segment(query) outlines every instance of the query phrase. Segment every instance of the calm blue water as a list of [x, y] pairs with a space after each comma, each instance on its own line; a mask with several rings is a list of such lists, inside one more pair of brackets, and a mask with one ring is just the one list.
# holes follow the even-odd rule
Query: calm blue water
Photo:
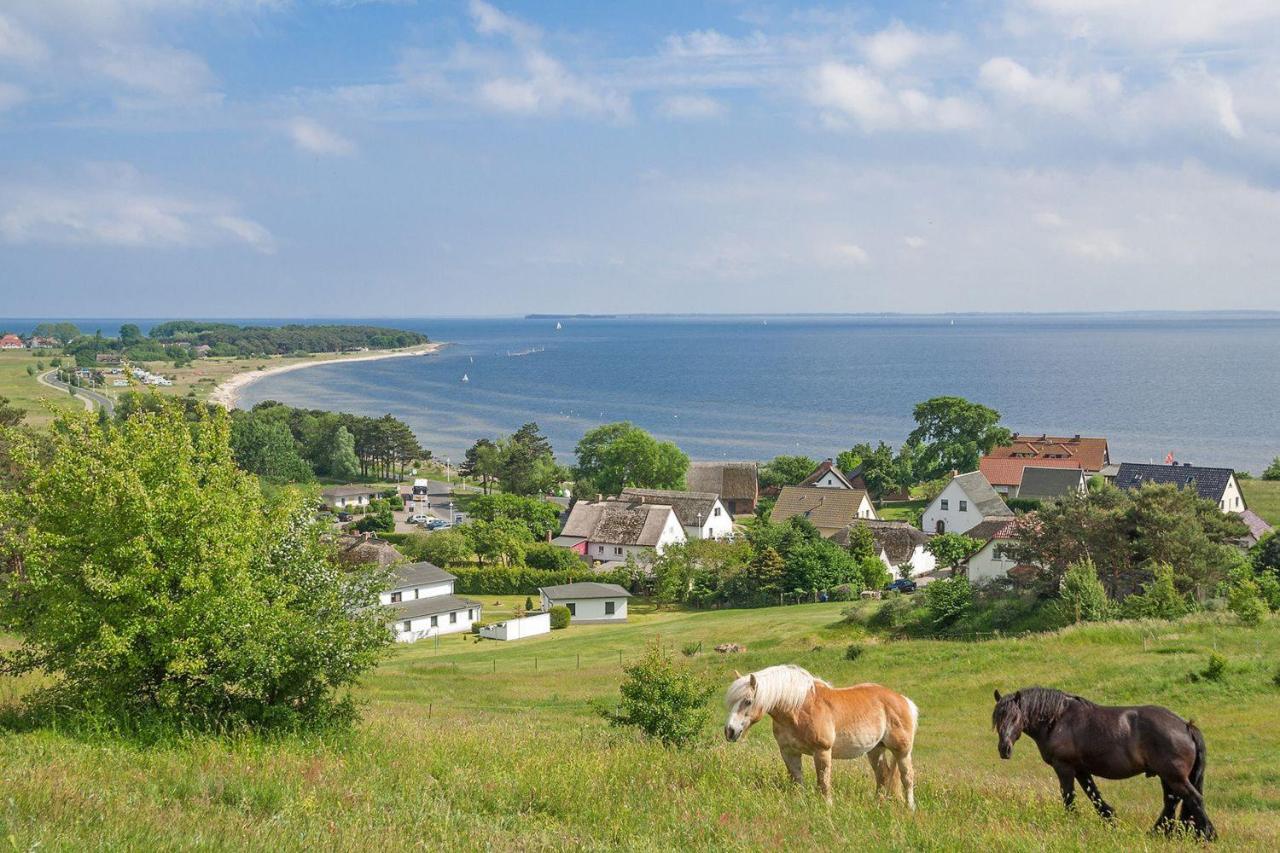
[[[1171, 450], [1182, 461], [1260, 471], [1280, 450], [1280, 316], [1000, 316], [995, 317], [868, 317], [670, 318], [567, 320], [559, 333], [553, 320], [493, 319], [383, 320], [453, 344], [435, 356], [322, 366], [264, 379], [247, 388], [242, 406], [273, 398], [292, 405], [401, 416], [437, 455], [458, 457], [477, 437], [509, 433], [525, 421], [536, 420], [566, 458], [585, 429], [608, 421], [629, 419], [702, 459], [765, 459], [784, 452], [827, 457], [859, 440], [900, 442], [910, 430], [912, 405], [937, 394], [957, 394], [995, 407], [1012, 430], [1107, 436], [1114, 460], [1159, 461]], [[81, 322], [113, 335], [121, 320]], [[506, 354], [533, 348], [546, 349], [521, 357]]]

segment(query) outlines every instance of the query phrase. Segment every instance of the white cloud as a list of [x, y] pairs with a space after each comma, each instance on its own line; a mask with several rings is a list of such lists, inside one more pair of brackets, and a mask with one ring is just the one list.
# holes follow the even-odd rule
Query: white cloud
[[1235, 108], [1234, 91], [1225, 80], [1210, 73], [1203, 61], [1180, 66], [1174, 69], [1172, 76], [1183, 99], [1199, 105], [1199, 112], [1211, 114], [1216, 120], [1222, 131], [1232, 138], [1239, 140], [1245, 136], [1244, 127]]
[[1036, 212], [1033, 218], [1036, 223], [1046, 228], [1058, 228], [1063, 226], [1067, 223], [1058, 213], [1048, 210]]
[[722, 117], [727, 111], [725, 105], [716, 99], [703, 95], [693, 95], [686, 94], [667, 97], [658, 106], [659, 113], [667, 118], [679, 120], [702, 120]]
[[870, 257], [866, 250], [854, 243], [841, 243], [832, 247], [832, 255], [836, 261], [855, 266], [864, 266], [870, 261]]
[[1233, 38], [1265, 36], [1263, 32], [1280, 24], [1280, 5], [1271, 0], [1142, 0], [1024, 0], [1025, 8], [1049, 16], [1067, 35], [1102, 42], [1123, 42], [1147, 45], [1170, 44], [1195, 45]]
[[1073, 78], [1062, 75], [1037, 75], [1013, 59], [1006, 57], [995, 57], [986, 61], [979, 70], [979, 82], [985, 88], [1013, 102], [1071, 115], [1082, 116], [1090, 112], [1096, 103], [1109, 102], [1119, 97], [1122, 87], [1119, 77], [1109, 73], [1099, 73]]
[[471, 0], [470, 9], [477, 31], [483, 35], [499, 35], [507, 37], [517, 42], [525, 42], [537, 40], [541, 34], [539, 29], [503, 12], [492, 5], [482, 0]]
[[357, 147], [351, 141], [328, 129], [311, 119], [304, 117], [296, 117], [287, 124], [288, 131], [297, 149], [310, 153], [331, 156], [348, 156], [355, 153]]
[[18, 86], [0, 81], [0, 114], [19, 105], [27, 100], [27, 94], [25, 90]]
[[717, 31], [708, 29], [670, 35], [665, 41], [665, 50], [668, 55], [684, 58], [718, 58], [748, 56], [766, 52], [769, 48], [768, 41], [762, 33], [755, 33], [745, 38], [737, 38], [725, 35]]
[[927, 240], [921, 236], [915, 235], [908, 235], [903, 238], [904, 243], [909, 249], [918, 250], [924, 248], [927, 244]]
[[121, 84], [129, 90], [163, 99], [178, 100], [188, 99], [210, 92], [215, 86], [215, 77], [202, 57], [188, 51], [163, 46], [140, 44], [107, 44], [101, 53], [84, 60], [89, 68]]
[[1083, 234], [1063, 239], [1062, 244], [1066, 250], [1080, 257], [1096, 262], [1110, 262], [1126, 260], [1134, 257], [1135, 252], [1126, 246], [1119, 234], [1104, 230], [1093, 230]]
[[885, 29], [860, 39], [861, 50], [871, 64], [882, 70], [892, 70], [907, 65], [921, 55], [949, 51], [957, 46], [958, 40], [953, 36], [940, 36], [915, 32], [897, 20]]
[[0, 14], [0, 59], [22, 63], [33, 63], [46, 59], [48, 50], [42, 41], [29, 33], [13, 21]]
[[865, 131], [908, 129], [943, 131], [971, 128], [981, 123], [981, 111], [969, 102], [957, 97], [936, 98], [913, 88], [893, 89], [865, 68], [832, 61], [821, 65], [814, 74], [810, 94], [811, 101], [827, 110], [828, 123], [838, 126], [842, 119], [852, 119]]
[[274, 250], [273, 238], [265, 227], [232, 211], [225, 202], [187, 198], [149, 188], [131, 167], [122, 167], [90, 168], [80, 181], [70, 184], [25, 187], [9, 185], [0, 190], [0, 237], [10, 243], [155, 248], [208, 246], [232, 240], [267, 254]]

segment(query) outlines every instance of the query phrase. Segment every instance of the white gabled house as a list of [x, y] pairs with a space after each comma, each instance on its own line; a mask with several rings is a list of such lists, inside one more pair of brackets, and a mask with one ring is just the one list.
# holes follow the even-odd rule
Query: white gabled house
[[617, 501], [671, 506], [684, 530], [687, 539], [691, 540], [732, 538], [733, 533], [733, 522], [732, 517], [716, 494], [707, 492], [693, 492], [670, 490], [627, 488], [618, 496]]
[[430, 563], [420, 562], [396, 567], [393, 571], [390, 584], [380, 595], [380, 603], [391, 610], [391, 626], [397, 642], [411, 642], [425, 638], [470, 630], [472, 623], [481, 619], [482, 607], [480, 602], [454, 595], [456, 577]]
[[1147, 484], [1171, 484], [1181, 489], [1193, 489], [1200, 498], [1214, 502], [1223, 513], [1243, 513], [1248, 508], [1233, 469], [1193, 466], [1188, 463], [1155, 464], [1121, 463], [1113, 482], [1119, 489], [1136, 490]]
[[630, 594], [625, 588], [615, 584], [588, 582], [579, 582], [538, 589], [543, 610], [549, 611], [552, 606], [563, 605], [570, 610], [571, 624], [598, 624], [619, 623], [627, 621], [627, 604]]
[[331, 487], [321, 491], [321, 499], [325, 505], [337, 510], [355, 507], [367, 507], [371, 501], [377, 498], [380, 492], [376, 489], [366, 486], [351, 485]]
[[966, 535], [984, 542], [983, 547], [968, 560], [965, 569], [969, 582], [975, 586], [1035, 572], [1035, 567], [1020, 563], [1009, 554], [1009, 547], [1018, 540], [1019, 518], [990, 518], [968, 531]]
[[936, 567], [936, 558], [926, 549], [931, 536], [906, 522], [871, 519], [862, 519], [854, 522], [833, 537], [832, 541], [842, 546], [848, 547], [851, 530], [858, 526], [865, 526], [871, 532], [879, 558], [894, 576], [898, 577], [900, 567], [910, 563], [912, 577], [933, 572]]
[[624, 560], [631, 555], [640, 557], [653, 552], [660, 554], [671, 545], [688, 541], [684, 529], [671, 505], [623, 502], [616, 500], [578, 501], [573, 507], [559, 536], [552, 540], [553, 544], [568, 548], [590, 562], [607, 562]]
[[921, 527], [926, 532], [936, 534], [949, 533], [964, 533], [989, 518], [1000, 517], [1012, 518], [1014, 514], [995, 491], [982, 473], [976, 471], [954, 477], [943, 490], [928, 506], [923, 513]]

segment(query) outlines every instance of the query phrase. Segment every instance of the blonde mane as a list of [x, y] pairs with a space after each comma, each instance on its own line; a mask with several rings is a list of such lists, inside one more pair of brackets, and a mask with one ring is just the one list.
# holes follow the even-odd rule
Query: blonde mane
[[794, 711], [806, 701], [815, 684], [821, 684], [830, 688], [830, 683], [816, 677], [801, 667], [794, 665], [776, 665], [738, 678], [728, 688], [725, 698], [726, 707], [732, 708], [751, 693], [750, 681], [751, 675], [755, 675], [756, 685], [753, 701], [763, 714], [776, 710], [787, 712]]

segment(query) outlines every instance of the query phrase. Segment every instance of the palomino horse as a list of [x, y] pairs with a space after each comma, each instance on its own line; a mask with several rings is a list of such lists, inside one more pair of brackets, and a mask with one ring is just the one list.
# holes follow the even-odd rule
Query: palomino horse
[[998, 750], [1002, 759], [1010, 759], [1014, 743], [1024, 731], [1036, 742], [1043, 760], [1056, 771], [1066, 808], [1073, 808], [1075, 785], [1077, 781], [1104, 820], [1111, 820], [1115, 811], [1105, 802], [1092, 776], [1121, 780], [1140, 774], [1160, 777], [1165, 805], [1152, 831], [1168, 833], [1174, 828], [1174, 814], [1181, 802], [1181, 823], [1188, 829], [1210, 841], [1217, 834], [1204, 809], [1203, 792], [1206, 752], [1203, 736], [1197, 727], [1165, 708], [1157, 706], [1107, 707], [1055, 689], [1032, 687], [1002, 697], [997, 689], [993, 723], [998, 733]]
[[877, 684], [865, 684], [837, 689], [798, 666], [781, 664], [739, 677], [727, 689], [725, 701], [729, 714], [724, 734], [731, 743], [744, 737], [749, 728], [767, 714], [772, 717], [774, 735], [793, 782], [803, 783], [802, 755], [813, 755], [819, 790], [830, 803], [832, 759], [855, 759], [866, 754], [876, 779], [877, 794], [895, 789], [895, 764], [907, 805], [914, 809], [914, 776], [911, 758], [919, 711], [910, 699]]

